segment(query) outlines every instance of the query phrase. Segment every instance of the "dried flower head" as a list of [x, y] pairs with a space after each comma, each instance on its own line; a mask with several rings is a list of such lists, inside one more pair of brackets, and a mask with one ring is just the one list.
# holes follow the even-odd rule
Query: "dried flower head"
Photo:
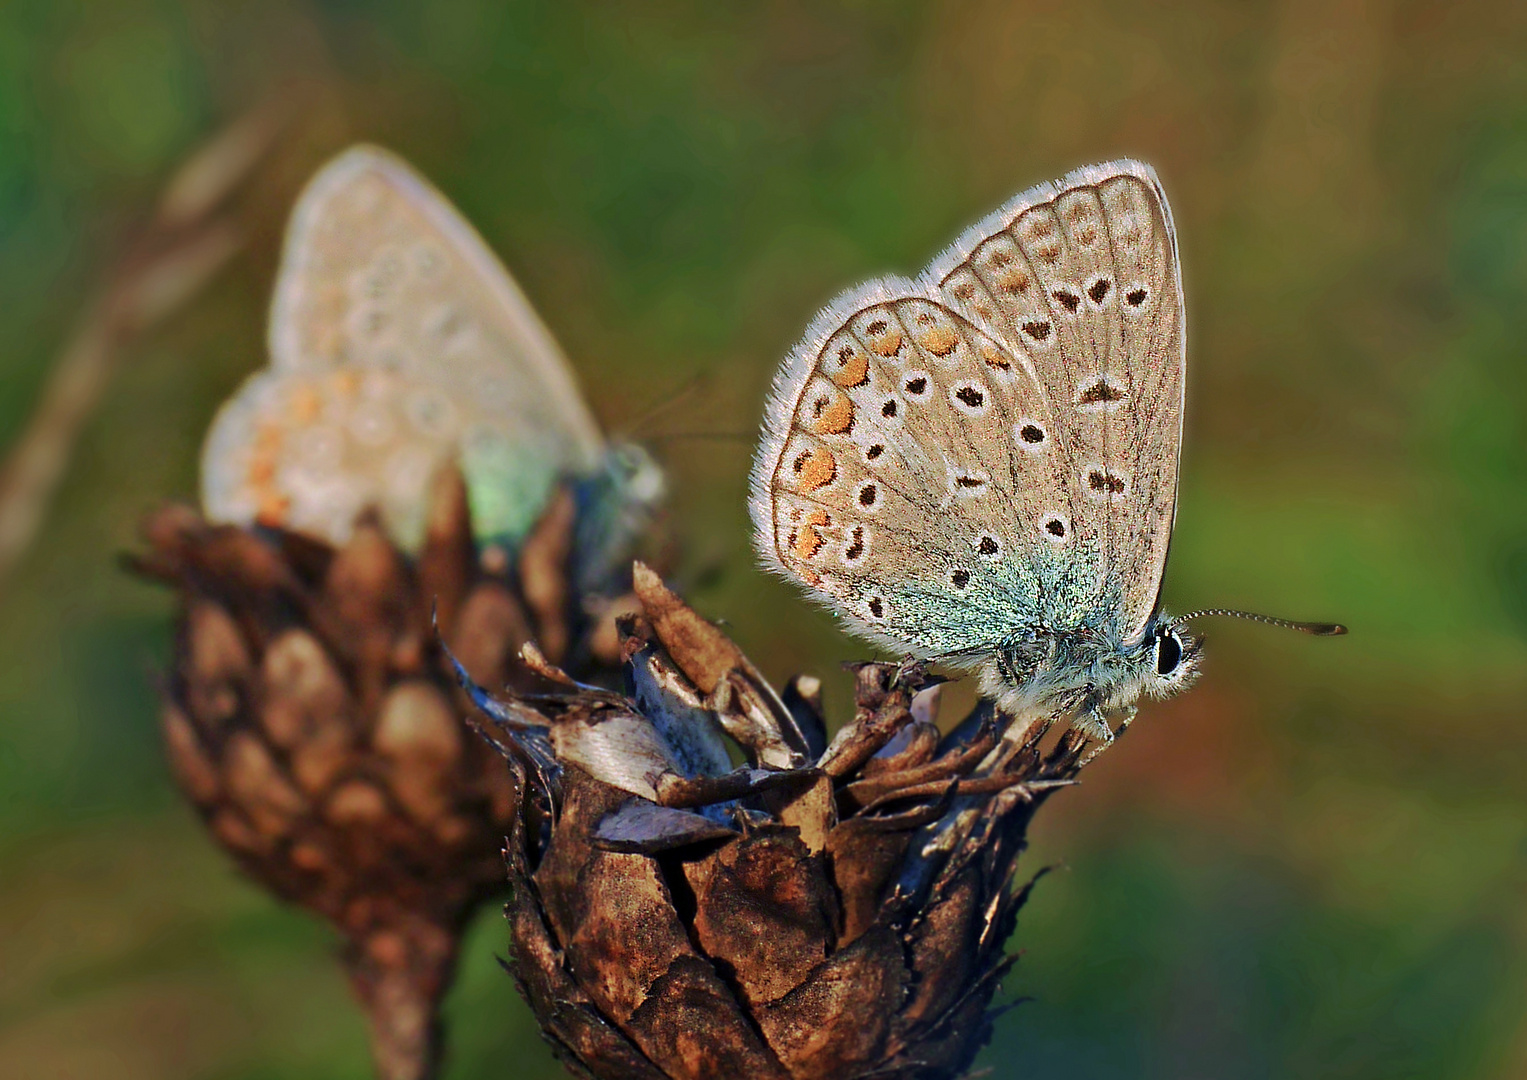
[[855, 670], [855, 716], [827, 743], [816, 680], [798, 677], [778, 694], [726, 636], [638, 565], [634, 578], [642, 613], [624, 622], [625, 693], [580, 686], [529, 649], [528, 662], [561, 687], [557, 694], [493, 698], [462, 674], [519, 782], [535, 792], [542, 813], [522, 815], [507, 848], [514, 977], [556, 1051], [576, 1074], [604, 1078], [945, 1078], [965, 1069], [991, 1033], [991, 1000], [1012, 961], [1003, 950], [1027, 890], [1011, 887], [1027, 824], [1040, 802], [1081, 768], [1085, 739], [1072, 731], [1041, 751], [1040, 730], [1024, 732], [984, 706], [946, 736], [930, 720], [937, 682], [914, 665], [861, 664]]
[[135, 570], [175, 586], [181, 605], [175, 659], [164, 690], [163, 729], [173, 773], [217, 840], [251, 877], [284, 899], [319, 913], [340, 930], [352, 985], [370, 1012], [380, 1075], [400, 1080], [429, 1075], [439, 1051], [437, 1004], [449, 982], [463, 926], [479, 904], [503, 888], [501, 844], [514, 825], [518, 793], [498, 759], [461, 721], [471, 710], [441, 649], [442, 639], [477, 681], [532, 690], [538, 681], [513, 659], [532, 636], [580, 668], [597, 664], [598, 641], [614, 634], [595, 634], [567, 573], [575, 515], [570, 497], [556, 498], [510, 567], [500, 551], [478, 555], [462, 479], [451, 471], [435, 486], [425, 542], [416, 560], [406, 557], [372, 517], [364, 517], [339, 549], [292, 532], [209, 524], [188, 507], [165, 507], [145, 524], [149, 551], [131, 561]]

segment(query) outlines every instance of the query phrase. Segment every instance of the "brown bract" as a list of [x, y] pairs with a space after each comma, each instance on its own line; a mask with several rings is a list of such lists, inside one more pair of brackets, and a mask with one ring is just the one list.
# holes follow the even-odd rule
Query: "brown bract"
[[1011, 962], [1004, 950], [1026, 891], [1011, 886], [1028, 821], [1049, 792], [1069, 782], [1080, 766], [1083, 739], [1069, 732], [1052, 744], [1004, 739], [1010, 721], [983, 708], [947, 736], [927, 722], [924, 693], [935, 682], [916, 667], [866, 663], [855, 667], [855, 715], [826, 747], [818, 682], [802, 677], [777, 694], [727, 637], [638, 565], [633, 581], [644, 611], [621, 624], [629, 696], [566, 685], [557, 695], [482, 702], [490, 714], [507, 718], [494, 737], [506, 745], [537, 731], [555, 748], [555, 764], [539, 779], [514, 755], [510, 768], [539, 787], [551, 813], [541, 823], [520, 819], [507, 847], [514, 977], [562, 1060], [577, 1075], [624, 1080], [949, 1078], [965, 1070], [992, 1030], [991, 1000]]
[[478, 904], [503, 890], [502, 838], [511, 831], [520, 802], [514, 780], [496, 753], [463, 722], [473, 711], [440, 644], [444, 641], [476, 681], [530, 691], [547, 686], [514, 659], [531, 637], [560, 645], [553, 659], [591, 667], [576, 597], [571, 596], [565, 567], [573, 518], [561, 499], [525, 545], [517, 566], [490, 570], [476, 554], [464, 486], [452, 472], [435, 489], [427, 541], [416, 561], [403, 556], [373, 520], [363, 520], [339, 550], [290, 532], [210, 525], [188, 507], [166, 507], [145, 522], [148, 551], [129, 560], [134, 570], [174, 586], [181, 604], [175, 659], [164, 688], [163, 728], [173, 772], [217, 840], [250, 876], [284, 899], [320, 913], [343, 934], [350, 980], [371, 1015], [378, 1071], [389, 1080], [415, 1080], [432, 1074], [439, 1052], [437, 1005], [450, 980], [462, 928]]

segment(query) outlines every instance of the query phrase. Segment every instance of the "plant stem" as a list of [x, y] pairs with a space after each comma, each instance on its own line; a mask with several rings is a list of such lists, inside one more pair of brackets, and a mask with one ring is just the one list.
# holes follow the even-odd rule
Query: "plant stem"
[[344, 957], [352, 988], [365, 1009], [370, 1023], [373, 1058], [379, 1080], [429, 1080], [437, 1075], [443, 1043], [443, 1027], [439, 1013], [441, 1000], [451, 981], [459, 944], [456, 934], [429, 921], [407, 917], [377, 928], [351, 945]]

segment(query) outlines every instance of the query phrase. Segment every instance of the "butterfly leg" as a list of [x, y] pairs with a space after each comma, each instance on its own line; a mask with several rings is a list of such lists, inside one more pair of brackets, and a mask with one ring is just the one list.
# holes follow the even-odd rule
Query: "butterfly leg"
[[914, 654], [908, 653], [902, 659], [898, 665], [895, 673], [893, 682], [899, 684], [915, 676], [921, 675], [924, 667], [924, 662]]
[[1098, 741], [1105, 746], [1113, 741], [1115, 736], [1103, 712], [1094, 705], [1088, 705], [1078, 712], [1071, 720], [1072, 727], [1087, 737]]
[[1120, 710], [1120, 721], [1117, 729], [1112, 729], [1103, 713], [1095, 708], [1084, 711], [1081, 715], [1090, 722], [1084, 726], [1079, 717], [1073, 724], [1085, 734], [1098, 740], [1098, 744], [1079, 761], [1078, 768], [1082, 768], [1089, 764], [1114, 743], [1129, 727], [1137, 714], [1137, 710], [1133, 705]]

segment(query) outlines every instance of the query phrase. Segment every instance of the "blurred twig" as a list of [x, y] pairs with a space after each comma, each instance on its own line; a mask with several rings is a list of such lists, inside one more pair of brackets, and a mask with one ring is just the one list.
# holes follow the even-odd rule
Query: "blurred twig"
[[270, 151], [290, 112], [286, 102], [269, 102], [250, 111], [193, 151], [181, 164], [162, 191], [154, 217], [141, 228], [78, 317], [73, 330], [54, 361], [31, 417], [0, 465], [0, 587], [36, 538], [83, 428], [100, 401], [122, 348], [190, 301], [244, 245], [244, 239], [231, 214], [219, 212]]

